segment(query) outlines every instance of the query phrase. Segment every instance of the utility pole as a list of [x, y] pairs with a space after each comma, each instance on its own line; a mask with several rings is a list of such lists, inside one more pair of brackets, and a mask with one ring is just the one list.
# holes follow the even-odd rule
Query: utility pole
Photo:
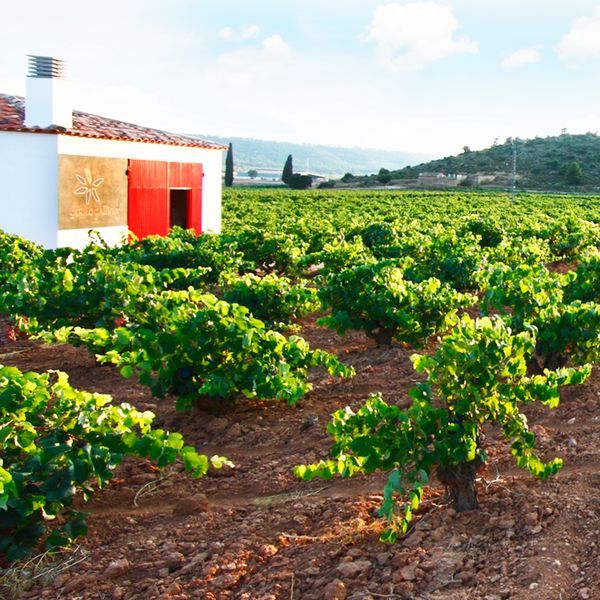
[[511, 202], [515, 202], [516, 182], [517, 157], [516, 145], [514, 138], [511, 138], [512, 152], [512, 174], [511, 197]]

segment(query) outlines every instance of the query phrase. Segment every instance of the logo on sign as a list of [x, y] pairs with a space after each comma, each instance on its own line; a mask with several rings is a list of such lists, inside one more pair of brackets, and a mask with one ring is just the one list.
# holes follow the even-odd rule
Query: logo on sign
[[85, 196], [85, 201], [88, 206], [92, 199], [96, 202], [100, 203], [100, 197], [97, 189], [105, 182], [103, 177], [93, 179], [91, 171], [89, 168], [84, 168], [84, 175], [75, 174], [75, 176], [80, 185], [75, 190], [74, 194]]

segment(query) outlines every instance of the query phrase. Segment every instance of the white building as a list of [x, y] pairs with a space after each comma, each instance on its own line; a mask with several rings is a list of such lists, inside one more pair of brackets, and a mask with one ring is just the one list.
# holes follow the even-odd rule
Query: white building
[[96, 230], [106, 242], [113, 244], [125, 239], [129, 230], [139, 237], [151, 234], [166, 234], [171, 226], [178, 225], [193, 229], [198, 233], [205, 231], [221, 232], [222, 151], [227, 147], [188, 136], [170, 133], [73, 110], [61, 60], [45, 57], [29, 57], [29, 71], [26, 82], [26, 99], [0, 93], [0, 229], [28, 238], [49, 248], [64, 246], [82, 247], [87, 243], [89, 230]]
[[456, 187], [459, 180], [457, 176], [452, 174], [445, 175], [447, 174], [436, 172], [426, 172], [422, 173], [419, 173], [417, 183], [418, 187], [430, 189]]

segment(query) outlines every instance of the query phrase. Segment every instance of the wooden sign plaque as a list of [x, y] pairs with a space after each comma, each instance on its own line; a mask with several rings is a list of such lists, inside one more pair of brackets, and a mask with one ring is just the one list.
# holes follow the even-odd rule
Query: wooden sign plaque
[[58, 168], [59, 178], [58, 185], [59, 229], [91, 229], [110, 226], [127, 225], [127, 159], [60, 155]]

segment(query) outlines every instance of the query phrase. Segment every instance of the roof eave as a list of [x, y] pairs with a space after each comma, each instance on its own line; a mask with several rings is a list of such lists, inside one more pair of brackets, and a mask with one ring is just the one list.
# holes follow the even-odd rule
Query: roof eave
[[0, 131], [30, 133], [64, 135], [78, 137], [116, 141], [141, 143], [196, 148], [200, 149], [226, 151], [228, 147], [220, 144], [185, 143], [174, 141], [160, 140], [145, 138], [127, 138], [114, 136], [110, 136], [74, 131], [59, 127], [55, 128], [29, 127], [9, 126], [0, 126]]

